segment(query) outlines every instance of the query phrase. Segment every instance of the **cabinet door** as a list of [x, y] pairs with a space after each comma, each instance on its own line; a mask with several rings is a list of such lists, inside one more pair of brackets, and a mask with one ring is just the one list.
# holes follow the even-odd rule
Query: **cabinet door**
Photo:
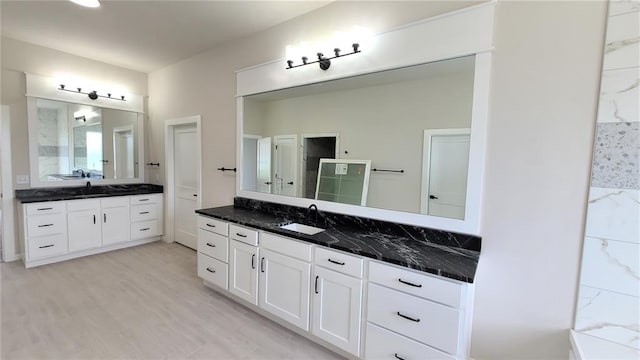
[[266, 250], [261, 249], [259, 266], [260, 272], [260, 278], [259, 295], [260, 307], [289, 322], [307, 331], [309, 327], [309, 320], [310, 264], [296, 259]]
[[360, 337], [362, 298], [362, 280], [358, 279], [316, 266], [315, 265], [313, 280], [314, 292], [312, 333], [326, 341], [352, 354], [359, 356], [360, 348]]
[[258, 248], [250, 245], [239, 242], [234, 240], [230, 240], [229, 277], [229, 291], [233, 294], [255, 305], [258, 303], [258, 273], [257, 268], [258, 260]]
[[117, 207], [102, 209], [102, 239], [103, 245], [107, 245], [129, 241], [130, 239], [130, 215], [128, 206], [124, 207]]
[[67, 217], [68, 223], [68, 231], [69, 251], [77, 251], [94, 248], [101, 246], [101, 222], [99, 208], [79, 211], [69, 212]]

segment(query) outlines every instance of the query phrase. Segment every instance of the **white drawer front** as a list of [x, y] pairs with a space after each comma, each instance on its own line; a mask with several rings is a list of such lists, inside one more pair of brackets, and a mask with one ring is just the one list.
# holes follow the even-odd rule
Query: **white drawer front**
[[198, 262], [197, 266], [198, 270], [198, 276], [207, 281], [226, 290], [228, 287], [228, 266], [227, 264], [203, 254], [198, 253]]
[[311, 244], [305, 243], [264, 232], [262, 232], [260, 236], [260, 241], [261, 247], [302, 260], [307, 262], [311, 262]]
[[95, 209], [99, 211], [100, 207], [100, 200], [96, 199], [85, 199], [81, 200], [73, 200], [67, 201], [67, 211], [69, 212], [89, 210], [93, 210]]
[[62, 201], [58, 202], [45, 202], [29, 204], [25, 205], [27, 215], [39, 215], [61, 213], [66, 213], [66, 202]]
[[153, 220], [158, 218], [158, 206], [155, 204], [146, 204], [144, 205], [140, 205], [132, 206], [130, 210], [131, 216], [131, 222]]
[[205, 254], [215, 258], [223, 262], [228, 263], [228, 238], [202, 229], [198, 229], [197, 237], [198, 239], [198, 251]]
[[396, 359], [411, 360], [426, 360], [430, 359], [447, 360], [454, 360], [454, 357], [425, 345], [372, 324], [368, 322], [366, 333], [366, 340], [365, 359], [370, 360], [392, 360]]
[[463, 285], [458, 283], [441, 279], [425, 274], [420, 274], [412, 271], [400, 269], [395, 267], [379, 263], [374, 261], [369, 261], [369, 281], [405, 292], [414, 295], [450, 306], [457, 308], [462, 308], [462, 299]]
[[131, 205], [156, 203], [161, 202], [161, 195], [157, 194], [146, 194], [144, 195], [137, 195], [129, 196], [130, 203]]
[[146, 238], [161, 235], [161, 233], [159, 230], [159, 224], [157, 220], [152, 220], [148, 221], [136, 222], [131, 224], [131, 240]]
[[315, 247], [315, 264], [339, 272], [355, 277], [362, 278], [363, 274], [363, 259], [359, 257], [349, 255], [339, 252], [319, 247]]
[[33, 260], [45, 258], [60, 255], [67, 253], [67, 239], [66, 234], [56, 234], [56, 235], [28, 238], [28, 259]]
[[66, 214], [49, 214], [51, 215], [29, 216], [27, 219], [27, 236], [30, 237], [50, 235], [63, 233], [66, 234]]
[[101, 207], [104, 209], [107, 208], [124, 207], [128, 207], [129, 205], [129, 197], [127, 196], [115, 196], [117, 197], [112, 197], [104, 198], [100, 200]]
[[223, 236], [228, 236], [229, 231], [229, 227], [228, 223], [215, 219], [203, 216], [198, 216], [198, 228], [217, 233]]
[[458, 354], [458, 338], [461, 320], [461, 315], [459, 311], [433, 302], [370, 283], [368, 297], [368, 321], [376, 324], [451, 354]]
[[258, 245], [258, 231], [242, 227], [236, 225], [230, 224], [229, 227], [229, 238], [251, 245], [256, 246]]

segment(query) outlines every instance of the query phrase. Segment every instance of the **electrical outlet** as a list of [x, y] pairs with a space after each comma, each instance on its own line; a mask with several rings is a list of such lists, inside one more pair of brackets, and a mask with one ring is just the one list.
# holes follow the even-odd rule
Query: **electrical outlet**
[[16, 178], [16, 183], [20, 185], [29, 184], [29, 175], [17, 175]]

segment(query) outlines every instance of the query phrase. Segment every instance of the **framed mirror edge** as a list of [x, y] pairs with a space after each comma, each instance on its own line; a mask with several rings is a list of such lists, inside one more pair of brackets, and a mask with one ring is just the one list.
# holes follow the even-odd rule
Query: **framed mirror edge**
[[[312, 204], [316, 204], [320, 210], [406, 224], [426, 227], [474, 235], [481, 235], [480, 222], [481, 196], [486, 144], [486, 130], [489, 104], [490, 76], [492, 51], [484, 51], [475, 54], [474, 79], [471, 124], [470, 149], [465, 210], [465, 218], [461, 220], [400, 211], [344, 204], [312, 199], [286, 196], [243, 190], [241, 188], [241, 172], [236, 177], [236, 196], [294, 206], [307, 207]], [[244, 118], [243, 109], [243, 95], [236, 99], [237, 115], [237, 124], [236, 161], [238, 169], [242, 169], [242, 142]], [[444, 58], [435, 61], [448, 60]]]
[[[91, 179], [75, 180], [53, 181], [41, 181], [39, 178], [39, 161], [38, 157], [37, 124], [36, 116], [37, 112], [37, 100], [41, 99], [57, 101], [69, 102], [58, 99], [54, 99], [31, 96], [27, 95], [27, 110], [29, 162], [30, 183], [29, 184], [31, 188], [57, 187], [71, 187], [84, 186], [89, 180], [92, 184], [99, 185], [132, 184], [145, 182], [145, 155], [144, 150], [145, 146], [144, 131], [144, 113], [130, 110], [123, 110], [137, 113], [143, 117], [138, 119], [137, 129], [139, 136], [137, 147], [138, 154], [138, 177], [127, 179]], [[81, 103], [69, 103], [75, 104], [86, 105]]]

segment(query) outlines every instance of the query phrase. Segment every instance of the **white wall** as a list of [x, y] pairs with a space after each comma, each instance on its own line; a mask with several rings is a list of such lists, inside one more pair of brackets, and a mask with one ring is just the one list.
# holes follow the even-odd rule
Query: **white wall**
[[[486, 166], [481, 228], [483, 247], [477, 279], [471, 355], [477, 359], [509, 359], [518, 358], [555, 359], [566, 358], [569, 346], [568, 329], [572, 326], [578, 267], [588, 180], [606, 9], [604, 2], [499, 2], [497, 9]], [[462, 2], [337, 2], [242, 41], [217, 48], [150, 74], [149, 79], [152, 160], [164, 164], [163, 122], [167, 119], [201, 113], [203, 122], [203, 207], [231, 204], [234, 193], [235, 176], [214, 170], [220, 166], [232, 166], [235, 162], [235, 70], [281, 57], [287, 44], [316, 40], [332, 31], [359, 25], [382, 30], [468, 5]], [[159, 177], [164, 175], [164, 167], [151, 174]]]

